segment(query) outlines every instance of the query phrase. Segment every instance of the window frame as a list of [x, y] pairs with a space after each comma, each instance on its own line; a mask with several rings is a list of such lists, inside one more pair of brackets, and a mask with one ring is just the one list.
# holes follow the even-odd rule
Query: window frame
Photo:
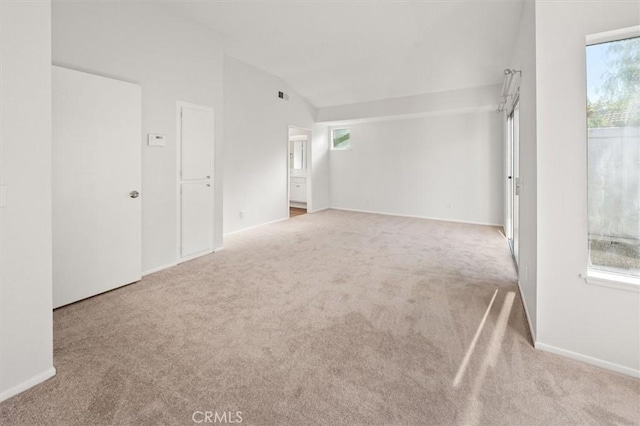
[[[640, 293], [640, 278], [630, 274], [625, 274], [594, 269], [590, 261], [589, 236], [587, 232], [587, 249], [586, 272], [579, 275], [587, 284], [597, 286]], [[590, 46], [640, 37], [640, 25], [587, 35], [585, 39], [585, 59], [586, 57], [586, 49]], [[588, 124], [585, 128], [586, 132], [587, 130], [585, 147], [588, 151], [589, 144], [588, 129]], [[586, 164], [587, 186], [589, 181], [588, 170], [588, 164]], [[585, 73], [585, 89], [588, 83], [586, 71]], [[587, 196], [587, 219], [588, 217], [589, 201]], [[587, 99], [585, 95], [585, 112]]]
[[[330, 130], [329, 134], [330, 144], [331, 151], [348, 151], [352, 150], [351, 141], [351, 132], [350, 127], [346, 126], [343, 126], [339, 127], [331, 127]], [[334, 131], [336, 131], [337, 130], [346, 130], [349, 134], [350, 135], [349, 140], [350, 140], [349, 145], [347, 148], [336, 148], [334, 145]]]

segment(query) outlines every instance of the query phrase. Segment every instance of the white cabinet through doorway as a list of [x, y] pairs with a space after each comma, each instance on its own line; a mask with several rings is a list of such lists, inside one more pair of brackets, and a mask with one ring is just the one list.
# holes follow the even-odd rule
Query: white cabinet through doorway
[[290, 201], [294, 202], [303, 203], [307, 203], [307, 196], [306, 177], [293, 177], [293, 175], [290, 179]]

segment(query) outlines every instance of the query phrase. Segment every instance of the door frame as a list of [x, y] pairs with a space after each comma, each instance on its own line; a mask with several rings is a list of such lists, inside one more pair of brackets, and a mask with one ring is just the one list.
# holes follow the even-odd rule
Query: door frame
[[291, 153], [290, 142], [290, 133], [291, 129], [296, 129], [303, 130], [309, 133], [307, 141], [307, 169], [306, 183], [307, 201], [307, 213], [312, 213], [312, 190], [311, 186], [312, 164], [312, 129], [301, 126], [289, 124], [287, 128], [286, 148], [286, 205], [287, 217], [290, 217], [290, 182], [291, 178], [290, 173], [290, 157]]
[[[204, 255], [210, 254], [215, 251], [214, 243], [215, 223], [215, 174], [214, 165], [216, 140], [215, 139], [215, 111], [213, 107], [181, 101], [177, 101], [176, 104], [176, 265], [188, 261]], [[182, 257], [182, 204], [181, 185], [182, 181], [181, 177], [182, 159], [182, 109], [186, 107], [212, 113], [214, 122], [214, 138], [211, 151], [211, 201], [212, 205], [211, 228], [211, 249], [191, 256]]]

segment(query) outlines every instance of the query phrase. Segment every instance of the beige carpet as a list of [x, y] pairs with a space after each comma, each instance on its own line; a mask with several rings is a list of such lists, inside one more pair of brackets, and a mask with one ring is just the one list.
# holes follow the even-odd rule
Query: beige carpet
[[[640, 420], [640, 380], [532, 349], [506, 243], [496, 228], [330, 210], [302, 216], [228, 237], [225, 250], [144, 278], [142, 282], [54, 311], [54, 336], [56, 377], [0, 405], [1, 425], [193, 424], [193, 411], [242, 412], [243, 424], [270, 425], [453, 425], [571, 425], [638, 424]], [[490, 305], [482, 330], [476, 334]]]

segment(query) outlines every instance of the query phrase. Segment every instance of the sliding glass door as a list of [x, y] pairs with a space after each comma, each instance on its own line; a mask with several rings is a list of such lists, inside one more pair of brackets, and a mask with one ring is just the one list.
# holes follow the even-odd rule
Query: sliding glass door
[[507, 201], [506, 234], [512, 253], [517, 265], [518, 261], [519, 229], [519, 202], [520, 188], [519, 165], [519, 104], [518, 99], [516, 99], [510, 112], [507, 117], [506, 126], [507, 143], [506, 152], [507, 176], [506, 197]]

